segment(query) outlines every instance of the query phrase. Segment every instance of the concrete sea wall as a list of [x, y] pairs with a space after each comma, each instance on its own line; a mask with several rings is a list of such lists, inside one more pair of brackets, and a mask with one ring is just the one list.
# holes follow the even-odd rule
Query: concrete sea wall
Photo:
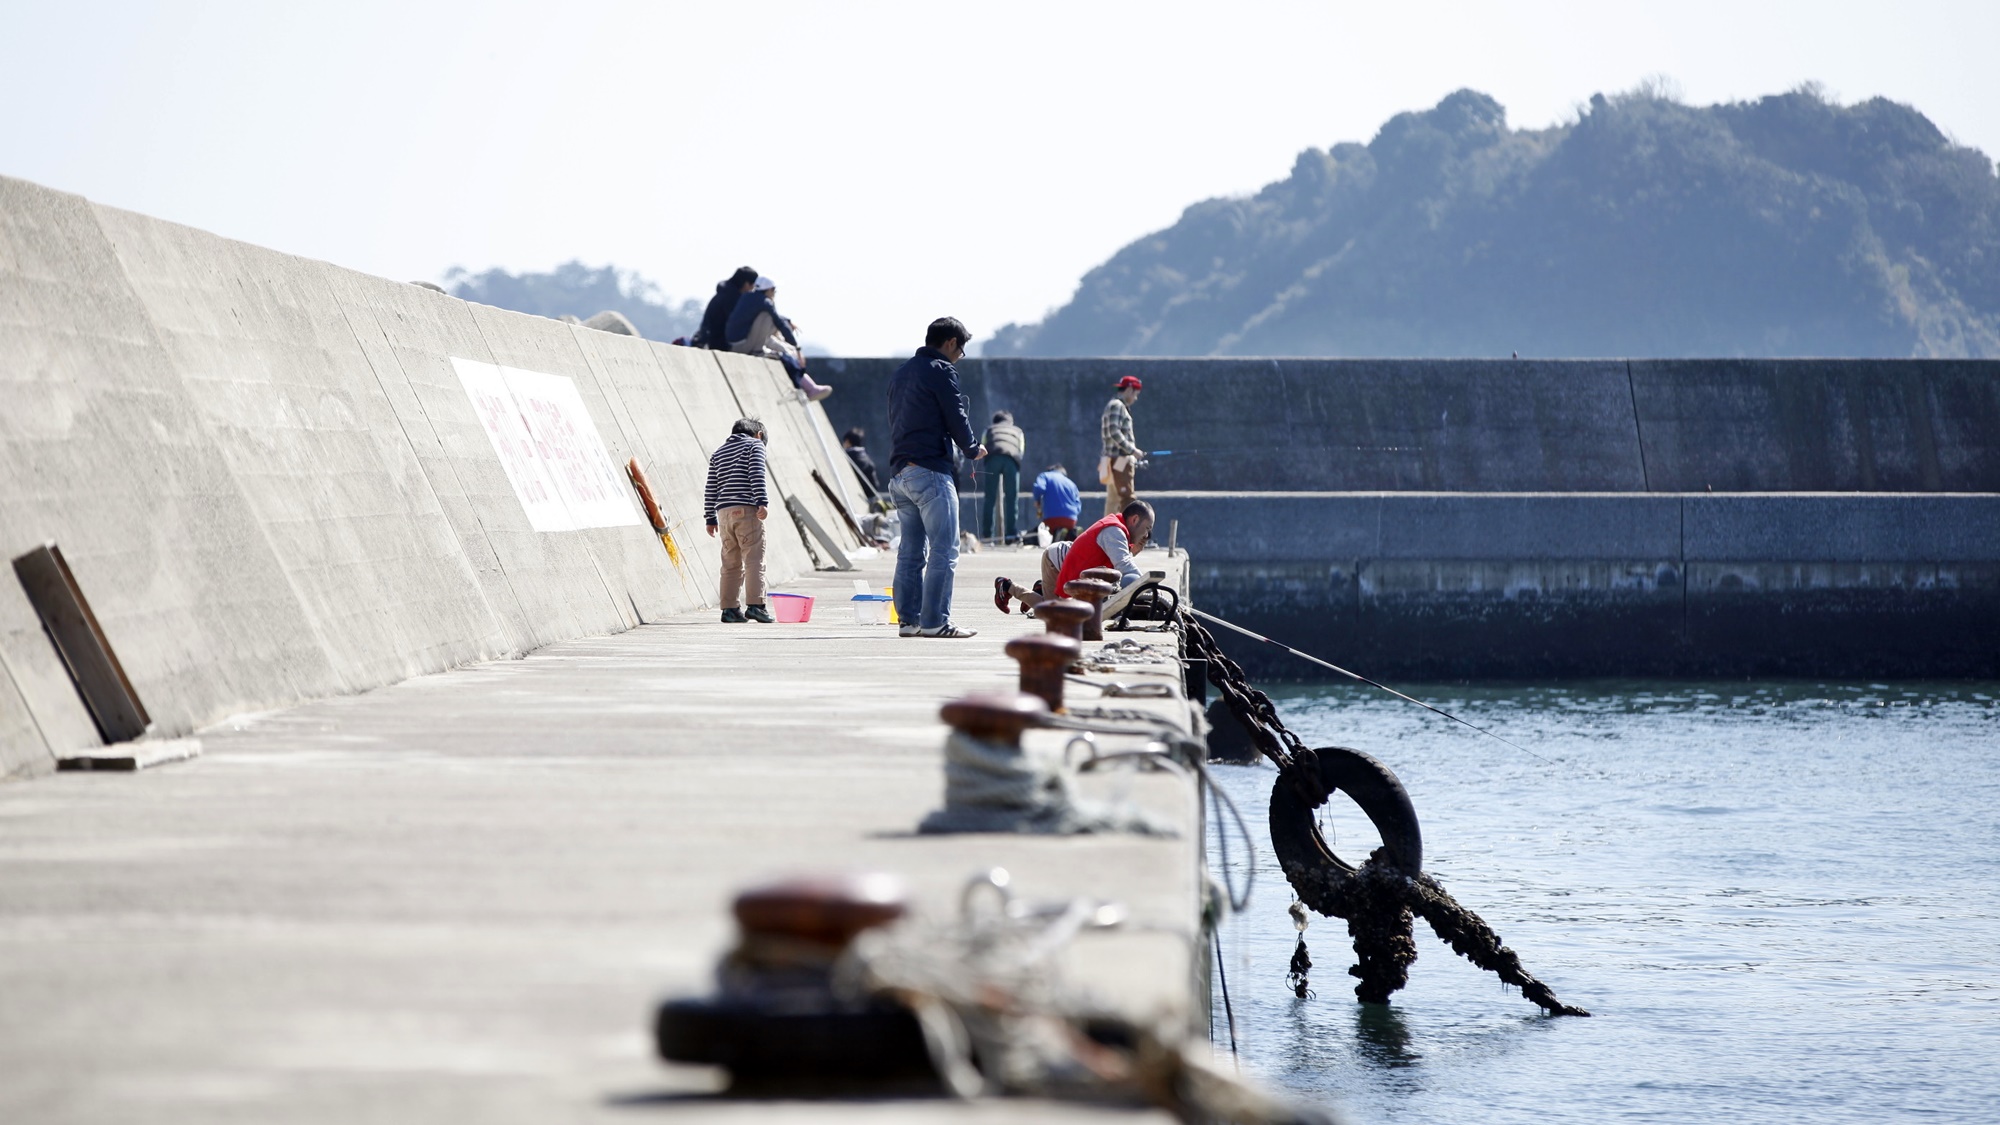
[[[1016, 359], [966, 362], [963, 381], [978, 423], [1008, 408], [1028, 432], [1027, 472], [1061, 460], [1093, 488], [1098, 414], [1120, 375], [1137, 374], [1147, 387], [1133, 413], [1142, 446], [1163, 451], [1138, 482], [1193, 555], [1196, 603], [1265, 633], [1372, 674], [1410, 678], [1593, 676], [2000, 676], [2000, 361]], [[887, 456], [882, 388], [897, 359], [818, 360], [834, 425], [868, 427], [877, 459]], [[1262, 677], [1321, 678], [1315, 669], [1274, 650], [1225, 638], [1233, 653]]]
[[[1057, 461], [1095, 475], [1098, 417], [1118, 377], [1132, 373], [1146, 382], [1134, 421], [1142, 446], [1177, 453], [1156, 459], [1141, 485], [1154, 490], [1461, 491], [1467, 492], [2000, 491], [2000, 360], [1858, 360], [970, 359], [961, 368], [976, 427], [1001, 408], [1012, 411], [1029, 436], [1029, 469]], [[826, 405], [835, 427], [863, 426], [878, 460], [888, 455], [884, 388], [899, 359], [815, 359], [814, 374], [839, 388]]]
[[[799, 403], [775, 363], [686, 349], [467, 303], [433, 291], [259, 248], [0, 177], [0, 549], [9, 559], [49, 539], [58, 543], [159, 731], [178, 734], [232, 714], [372, 688], [467, 662], [519, 654], [556, 640], [604, 633], [714, 602], [717, 550], [701, 529], [706, 456], [746, 412], [772, 424], [771, 577], [782, 582], [813, 565], [782, 500], [794, 495], [835, 535], [844, 535], [838, 515], [808, 475], [815, 468], [859, 502], [851, 476], [828, 461], [818, 439], [832, 437], [824, 415]], [[674, 563], [624, 487], [625, 523], [538, 532], [453, 363], [458, 359], [567, 379], [619, 476], [628, 457], [645, 468], [681, 552]], [[60, 753], [97, 743], [97, 733], [18, 583], [0, 580], [0, 776], [44, 772]]]
[[[1411, 679], [1623, 676], [2000, 677], [2000, 496], [1957, 494], [1162, 493], [1151, 497], [1193, 558], [1195, 597], [1202, 608], [1366, 674]], [[1261, 677], [1324, 679], [1314, 668], [1268, 647], [1223, 636], [1230, 653]]]

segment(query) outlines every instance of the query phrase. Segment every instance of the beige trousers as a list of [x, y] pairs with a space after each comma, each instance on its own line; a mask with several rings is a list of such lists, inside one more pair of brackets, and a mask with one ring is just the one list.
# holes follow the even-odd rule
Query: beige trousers
[[[1108, 516], [1121, 512], [1125, 506], [1137, 499], [1135, 487], [1136, 464], [1129, 458], [1120, 458], [1112, 461], [1109, 470], [1109, 479], [1106, 483], [1106, 490], [1104, 515]], [[1127, 466], [1122, 471], [1117, 467], [1121, 460]]]
[[764, 522], [757, 519], [755, 507], [733, 506], [718, 509], [716, 513], [721, 550], [720, 603], [723, 609], [739, 608], [738, 591], [740, 585], [745, 602], [754, 606], [765, 602], [765, 555]]

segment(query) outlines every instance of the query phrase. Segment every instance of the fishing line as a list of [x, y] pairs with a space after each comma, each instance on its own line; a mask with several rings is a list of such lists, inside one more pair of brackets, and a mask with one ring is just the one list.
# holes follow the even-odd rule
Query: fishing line
[[1551, 766], [1558, 766], [1557, 762], [1437, 707], [1396, 690], [1367, 677], [1195, 608], [1186, 606], [1188, 611], [1203, 619], [1283, 650], [1291, 654], [1373, 687], [1439, 715], [1529, 755]]

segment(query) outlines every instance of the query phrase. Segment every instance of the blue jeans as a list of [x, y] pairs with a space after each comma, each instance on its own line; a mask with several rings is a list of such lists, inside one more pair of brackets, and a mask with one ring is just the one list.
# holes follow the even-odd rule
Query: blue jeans
[[953, 477], [912, 464], [904, 466], [890, 481], [889, 492], [901, 522], [901, 539], [894, 577], [894, 599], [899, 621], [934, 630], [948, 622], [959, 546], [959, 502]]

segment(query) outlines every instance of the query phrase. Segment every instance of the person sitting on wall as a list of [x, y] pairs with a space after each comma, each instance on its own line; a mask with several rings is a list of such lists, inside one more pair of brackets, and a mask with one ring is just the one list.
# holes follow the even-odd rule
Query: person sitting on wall
[[[1119, 513], [1107, 516], [1092, 525], [1070, 545], [1052, 579], [1046, 574], [1035, 590], [1020, 589], [1004, 576], [995, 579], [995, 605], [1004, 613], [1011, 613], [1011, 603], [1016, 600], [1030, 608], [1049, 598], [1060, 597], [1065, 586], [1080, 577], [1085, 570], [1102, 567], [1114, 568], [1120, 572], [1120, 587], [1129, 586], [1142, 576], [1135, 556], [1146, 547], [1155, 519], [1154, 509], [1146, 501], [1133, 501]], [[1044, 552], [1045, 567], [1050, 554], [1059, 544]]]
[[1004, 545], [1017, 539], [1020, 468], [1025, 449], [1025, 436], [1009, 411], [996, 411], [982, 441], [989, 451], [984, 467], [987, 479], [980, 528], [981, 535], [993, 534]]
[[883, 492], [877, 468], [865, 446], [865, 432], [859, 427], [852, 427], [841, 436], [842, 448], [872, 496], [877, 496]]
[[894, 511], [894, 506], [880, 480], [878, 469], [865, 446], [865, 433], [860, 427], [853, 427], [843, 434], [841, 440], [843, 450], [861, 480], [872, 512], [863, 519], [863, 530], [870, 540], [880, 546], [889, 540], [890, 534], [885, 517]]
[[738, 268], [731, 277], [717, 284], [715, 294], [707, 305], [695, 334], [689, 341], [690, 346], [719, 350], [728, 350], [727, 329], [730, 315], [744, 294], [750, 292], [758, 274], [754, 268], [746, 266]]
[[796, 386], [812, 401], [820, 401], [832, 393], [832, 388], [818, 384], [806, 374], [804, 357], [797, 340], [793, 322], [779, 314], [775, 307], [776, 282], [769, 277], [759, 276], [753, 283], [751, 291], [742, 295], [729, 316], [726, 333], [731, 351], [777, 359], [785, 368]]
[[[766, 481], [765, 427], [757, 419], [743, 418], [734, 423], [730, 436], [710, 457], [704, 500], [707, 535], [721, 538], [720, 619], [722, 623], [774, 622], [765, 604], [765, 544], [763, 524], [769, 514]], [[744, 608], [738, 609], [740, 587]]]
[[1032, 487], [1039, 523], [1048, 528], [1052, 538], [1061, 541], [1074, 539], [1082, 508], [1079, 491], [1060, 462], [1047, 467], [1035, 480]]

